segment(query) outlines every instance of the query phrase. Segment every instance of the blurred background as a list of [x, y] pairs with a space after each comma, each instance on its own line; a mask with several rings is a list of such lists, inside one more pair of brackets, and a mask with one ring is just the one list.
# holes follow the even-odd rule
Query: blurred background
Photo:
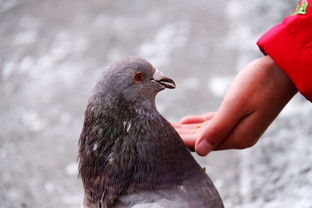
[[[126, 56], [138, 56], [146, 59], [176, 81], [177, 86], [176, 90], [168, 90], [160, 93], [157, 98], [157, 108], [169, 121], [177, 121], [184, 115], [215, 111], [219, 105], [229, 83], [236, 73], [249, 61], [262, 55], [255, 44], [256, 40], [269, 28], [291, 13], [297, 2], [296, 0], [221, 0], [215, 1], [199, 0], [195, 1], [179, 0], [88, 0], [0, 0], [0, 208], [74, 208], [81, 207], [83, 189], [80, 181], [77, 177], [77, 143], [81, 129], [86, 101], [97, 78], [107, 65]], [[250, 149], [242, 151], [237, 150], [214, 152], [203, 158], [196, 157], [213, 180], [223, 199], [226, 207], [279, 208], [285, 207], [312, 208], [312, 105], [299, 94], [289, 104], [256, 145]]]

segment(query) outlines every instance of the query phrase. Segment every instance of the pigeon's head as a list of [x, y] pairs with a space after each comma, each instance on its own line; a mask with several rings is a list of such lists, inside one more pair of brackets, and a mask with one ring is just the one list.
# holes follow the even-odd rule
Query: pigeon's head
[[116, 62], [109, 66], [108, 70], [100, 79], [97, 84], [95, 88], [98, 93], [103, 93], [113, 98], [120, 97], [120, 96], [128, 102], [130, 103], [143, 101], [148, 100], [154, 100], [156, 94], [160, 91], [166, 88], [175, 88], [175, 84], [173, 80], [167, 77], [160, 71], [153, 67], [150, 63], [143, 59], [133, 57], [129, 57], [120, 61]]

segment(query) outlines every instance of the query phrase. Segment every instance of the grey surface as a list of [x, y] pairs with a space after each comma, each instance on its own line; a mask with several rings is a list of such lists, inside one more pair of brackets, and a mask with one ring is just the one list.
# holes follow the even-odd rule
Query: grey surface
[[[93, 84], [106, 65], [123, 57], [131, 55], [145, 58], [177, 82], [177, 90], [162, 92], [157, 99], [157, 105], [161, 113], [171, 121], [176, 121], [184, 115], [191, 113], [200, 113], [216, 110], [228, 83], [241, 67], [253, 58], [261, 55], [254, 43], [260, 35], [290, 13], [296, 1], [292, 0], [251, 0], [187, 1], [169, 0], [149, 1], [93, 0], [89, 1], [77, 0], [0, 0], [0, 97], [0, 199], [0, 208], [30, 207], [35, 208], [80, 207], [82, 199], [82, 187], [77, 175], [76, 164], [78, 136], [81, 130], [83, 112]], [[312, 142], [311, 138], [312, 112], [312, 105], [299, 94], [288, 106], [263, 137], [252, 149], [241, 151], [226, 151], [213, 153], [206, 157], [197, 159], [204, 165], [218, 188], [227, 207], [301, 207], [312, 207]]]

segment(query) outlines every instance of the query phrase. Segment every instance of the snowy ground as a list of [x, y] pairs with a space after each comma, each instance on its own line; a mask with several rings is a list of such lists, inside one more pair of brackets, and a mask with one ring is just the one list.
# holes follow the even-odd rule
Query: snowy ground
[[[47, 208], [64, 207], [73, 208], [80, 207], [82, 199], [82, 187], [77, 175], [77, 142], [81, 129], [84, 107], [95, 80], [108, 64], [123, 57], [131, 55], [146, 58], [165, 73], [176, 81], [178, 89], [162, 92], [157, 99], [157, 105], [162, 114], [170, 120], [175, 121], [187, 113], [201, 113], [215, 110], [220, 102], [229, 82], [241, 67], [253, 58], [261, 55], [255, 45], [255, 41], [264, 31], [290, 13], [296, 4], [296, 0], [230, 0], [208, 1], [166, 0], [152, 1], [92, 0], [88, 1], [78, 0], [0, 0], [0, 97], [0, 208]], [[278, 208], [286, 207], [303, 208], [312, 207], [312, 105], [298, 94], [268, 130], [260, 141], [252, 149], [241, 151], [226, 151], [213, 153], [206, 157], [197, 159], [204, 165], [218, 188], [227, 207]]]

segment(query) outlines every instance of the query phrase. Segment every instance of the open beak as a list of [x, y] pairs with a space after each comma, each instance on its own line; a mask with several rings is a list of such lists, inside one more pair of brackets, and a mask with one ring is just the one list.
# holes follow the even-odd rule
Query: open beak
[[171, 79], [165, 76], [162, 72], [157, 69], [156, 69], [153, 75], [153, 79], [152, 80], [157, 82], [162, 85], [166, 88], [173, 89], [176, 87], [175, 82]]

